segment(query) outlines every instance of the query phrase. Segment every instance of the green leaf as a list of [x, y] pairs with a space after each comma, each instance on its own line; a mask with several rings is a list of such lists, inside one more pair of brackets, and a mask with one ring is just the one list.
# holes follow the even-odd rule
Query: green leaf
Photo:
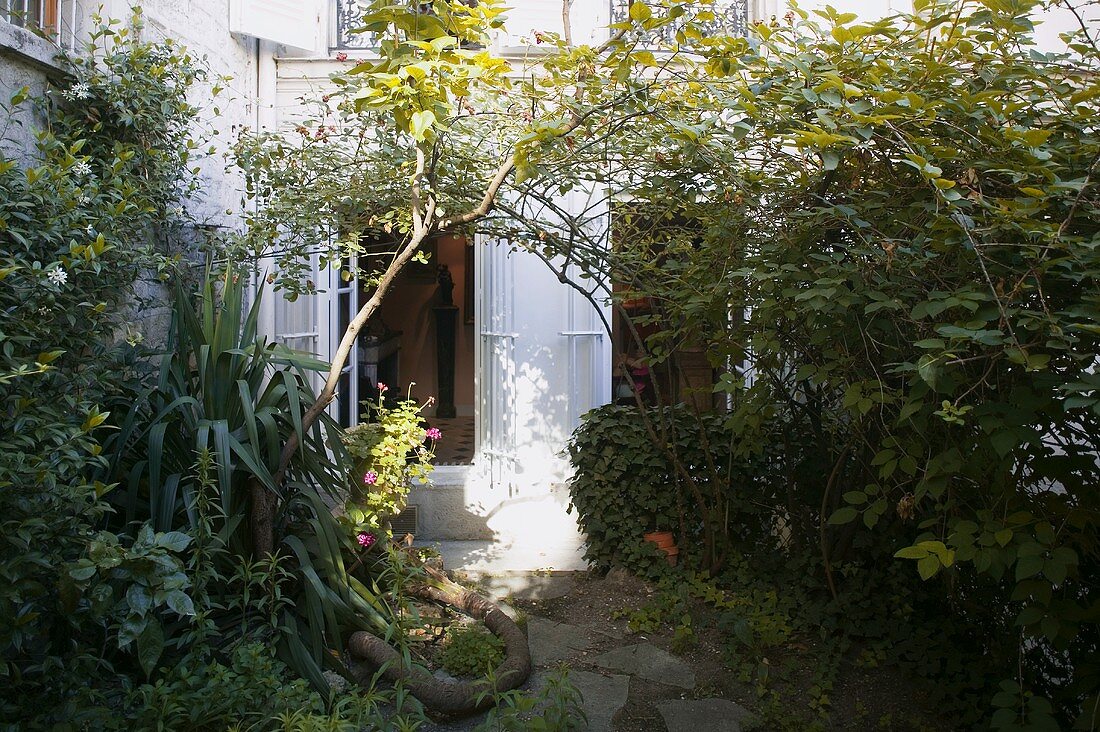
[[138, 584], [132, 584], [127, 588], [126, 597], [127, 603], [131, 611], [143, 617], [152, 607], [153, 600], [145, 586]]
[[924, 356], [918, 362], [918, 374], [923, 381], [934, 390], [938, 389], [937, 388], [940, 372], [936, 357], [930, 356]]
[[928, 550], [918, 546], [911, 546], [909, 547], [905, 547], [897, 551], [894, 555], [895, 558], [910, 559], [922, 559], [930, 555]]
[[171, 590], [165, 597], [165, 601], [170, 609], [181, 616], [194, 616], [195, 612], [192, 600], [185, 593], [180, 590]]
[[430, 110], [423, 110], [413, 114], [410, 119], [410, 133], [416, 141], [420, 142], [424, 141], [431, 130], [436, 120], [435, 114]]
[[1045, 614], [1044, 608], [1036, 606], [1030, 606], [1023, 609], [1018, 615], [1016, 621], [1016, 626], [1024, 627], [1032, 625], [1039, 622]]
[[859, 514], [857, 509], [850, 507], [842, 507], [834, 512], [830, 517], [828, 521], [829, 525], [841, 525], [849, 523], [856, 519]]
[[155, 619], [151, 619], [139, 636], [137, 642], [137, 654], [140, 665], [147, 677], [151, 675], [163, 652], [164, 646], [164, 636], [162, 627]]
[[92, 566], [86, 566], [70, 569], [69, 575], [73, 580], [80, 581], [84, 581], [90, 579], [96, 572], [96, 568], [93, 564]]
[[930, 555], [917, 560], [917, 567], [918, 573], [922, 580], [927, 580], [934, 576], [939, 570], [941, 566], [939, 559], [936, 556]]
[[1017, 581], [1029, 578], [1039, 573], [1043, 569], [1044, 559], [1040, 556], [1023, 556], [1017, 560], [1015, 577]]
[[652, 16], [652, 12], [643, 0], [633, 0], [629, 9], [629, 15], [632, 20], [639, 22], [643, 22], [647, 20]]
[[172, 552], [180, 552], [186, 549], [192, 540], [188, 535], [178, 531], [172, 531], [158, 535], [157, 542], [158, 545]]

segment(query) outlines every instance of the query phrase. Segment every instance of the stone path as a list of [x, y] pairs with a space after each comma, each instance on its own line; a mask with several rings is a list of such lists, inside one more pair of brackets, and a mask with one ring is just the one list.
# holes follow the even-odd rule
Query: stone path
[[741, 732], [742, 724], [751, 720], [751, 714], [741, 706], [731, 701], [720, 699], [704, 699], [700, 700], [669, 700], [656, 704], [669, 732]]
[[647, 643], [642, 643], [615, 649], [596, 658], [591, 662], [602, 668], [689, 690], [695, 687], [695, 674], [683, 661], [660, 649]]
[[[541, 688], [548, 674], [563, 664], [569, 669], [569, 679], [581, 694], [589, 732], [613, 732], [615, 714], [628, 702], [633, 680], [666, 685], [673, 696], [689, 695], [696, 687], [695, 673], [684, 661], [652, 644], [622, 637], [596, 625], [578, 626], [530, 615], [525, 621], [535, 671], [524, 689], [535, 691]], [[654, 702], [669, 732], [740, 732], [751, 719], [751, 713], [732, 701], [711, 698], [697, 699], [671, 698]], [[540, 599], [565, 595], [571, 590], [573, 580], [567, 575], [510, 574], [475, 577], [481, 590], [499, 600], [507, 596]], [[484, 720], [483, 716], [425, 728], [431, 732], [469, 732]]]

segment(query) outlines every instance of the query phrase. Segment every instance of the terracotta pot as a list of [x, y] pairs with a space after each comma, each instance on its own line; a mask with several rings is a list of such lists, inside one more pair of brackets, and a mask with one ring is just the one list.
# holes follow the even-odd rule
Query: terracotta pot
[[666, 555], [666, 560], [670, 566], [676, 566], [678, 562], [679, 549], [675, 546], [663, 549]]
[[644, 540], [654, 544], [661, 549], [665, 549], [669, 547], [675, 547], [675, 540], [671, 531], [655, 531], [644, 534]]

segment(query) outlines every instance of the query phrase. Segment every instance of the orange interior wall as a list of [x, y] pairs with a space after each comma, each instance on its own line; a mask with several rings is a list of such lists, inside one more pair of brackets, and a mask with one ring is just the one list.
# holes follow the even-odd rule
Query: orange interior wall
[[[413, 281], [401, 276], [384, 299], [380, 309], [380, 316], [391, 329], [402, 331], [400, 361], [402, 389], [407, 390], [413, 381], [412, 396], [420, 402], [437, 395], [435, 320], [433, 309], [437, 304], [437, 284]], [[475, 344], [474, 325], [466, 323], [465, 300], [466, 272], [466, 239], [461, 237], [443, 237], [438, 240], [436, 256], [426, 265], [411, 263], [408, 267], [429, 267], [434, 272], [438, 264], [447, 264], [454, 282], [453, 300], [458, 309], [456, 332], [455, 405], [459, 415], [472, 415], [474, 406], [474, 352]], [[435, 414], [433, 409], [426, 414]]]

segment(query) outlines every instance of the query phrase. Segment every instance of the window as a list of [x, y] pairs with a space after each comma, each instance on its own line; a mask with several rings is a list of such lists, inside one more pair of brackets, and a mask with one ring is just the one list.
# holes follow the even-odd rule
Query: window
[[56, 31], [58, 14], [58, 0], [0, 0], [0, 19], [21, 27], [50, 31]]

